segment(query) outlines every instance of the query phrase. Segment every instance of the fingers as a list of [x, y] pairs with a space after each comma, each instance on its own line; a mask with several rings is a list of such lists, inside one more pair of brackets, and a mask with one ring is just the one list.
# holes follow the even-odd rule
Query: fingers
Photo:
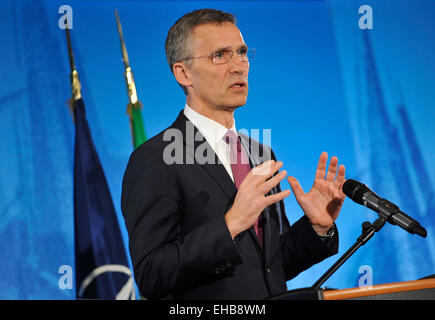
[[284, 164], [280, 161], [276, 162], [272, 160], [270, 160], [256, 167], [252, 171], [252, 176], [251, 181], [258, 187], [260, 191], [263, 195], [267, 194], [270, 190], [279, 184], [286, 176], [287, 172], [284, 170], [278, 173], [277, 172]]
[[304, 192], [300, 184], [296, 178], [289, 176], [287, 179], [296, 198], [297, 199], [304, 194]]
[[338, 183], [338, 189], [340, 197], [344, 200], [345, 196], [344, 191], [343, 193], [342, 187], [345, 181], [346, 181], [345, 176], [345, 166], [340, 164], [337, 175], [336, 183]]
[[337, 171], [338, 162], [338, 158], [334, 156], [334, 157], [331, 158], [327, 174], [326, 175], [326, 180], [329, 181], [334, 181]]
[[287, 173], [285, 170], [283, 170], [274, 176], [270, 179], [265, 182], [261, 185], [261, 190], [263, 194], [266, 194], [267, 193], [273, 188], [277, 185], [286, 177]]
[[290, 196], [290, 190], [286, 189], [288, 190], [284, 190], [279, 193], [273, 194], [266, 197], [265, 198], [266, 203], [266, 207], [276, 203], [282, 200], [288, 196], [289, 194]]
[[332, 157], [329, 165], [327, 173], [326, 171], [326, 167], [328, 156], [327, 152], [323, 152], [320, 157], [319, 160], [315, 176], [315, 179], [325, 179], [325, 173], [326, 175], [326, 181], [332, 182], [335, 180], [340, 183], [344, 183], [345, 179], [345, 169], [344, 165], [338, 166], [338, 158], [335, 156]]
[[283, 165], [284, 164], [280, 161], [276, 162], [273, 160], [269, 160], [253, 168], [250, 173], [253, 176], [257, 179], [261, 181], [264, 181], [268, 179], [278, 171]]
[[328, 155], [326, 152], [322, 152], [321, 156], [320, 156], [318, 164], [315, 175], [315, 179], [324, 179], [326, 171], [326, 165], [328, 157]]
[[345, 182], [345, 167], [344, 165], [340, 165], [338, 169], [337, 179], [335, 180], [341, 184]]

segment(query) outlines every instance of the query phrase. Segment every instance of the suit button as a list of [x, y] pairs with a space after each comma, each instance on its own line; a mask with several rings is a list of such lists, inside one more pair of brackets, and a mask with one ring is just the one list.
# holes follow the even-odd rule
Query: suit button
[[271, 270], [269, 267], [266, 267], [265, 270], [265, 272], [267, 275], [270, 274]]
[[220, 269], [222, 272], [226, 270], [226, 266], [225, 265], [221, 265], [220, 268]]
[[216, 267], [214, 271], [215, 271], [216, 274], [219, 274], [221, 271], [222, 270], [218, 267]]
[[232, 267], [232, 265], [231, 261], [226, 261], [226, 265], [228, 268]]

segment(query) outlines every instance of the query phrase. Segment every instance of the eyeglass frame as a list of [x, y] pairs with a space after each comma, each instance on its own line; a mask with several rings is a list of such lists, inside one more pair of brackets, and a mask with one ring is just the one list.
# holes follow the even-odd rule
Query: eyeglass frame
[[[240, 60], [238, 61], [243, 62], [249, 62], [255, 55], [255, 48], [250, 49], [246, 46], [243, 46], [235, 50], [230, 50], [223, 48], [224, 49], [219, 49], [216, 51], [208, 55], [200, 56], [188, 57], [182, 60], [183, 61], [199, 58], [209, 58], [212, 64], [217, 65], [225, 64], [230, 62], [232, 60], [234, 53], [242, 49], [246, 49], [246, 61]], [[219, 53], [230, 53], [231, 51], [231, 56], [230, 56], [228, 61], [221, 63], [214, 63], [213, 61], [214, 55], [218, 54]], [[252, 54], [252, 58], [248, 58], [248, 53]]]

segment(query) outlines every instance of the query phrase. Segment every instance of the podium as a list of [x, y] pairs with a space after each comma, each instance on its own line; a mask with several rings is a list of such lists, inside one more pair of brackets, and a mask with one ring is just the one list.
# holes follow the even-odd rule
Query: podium
[[399, 282], [386, 284], [376, 285], [366, 288], [355, 288], [334, 290], [330, 289], [304, 288], [293, 290], [287, 292], [276, 296], [270, 297], [269, 300], [435, 300], [435, 278]]
[[435, 278], [431, 279], [425, 279], [421, 280], [400, 282], [377, 285], [367, 288], [356, 288], [337, 290], [322, 290], [324, 300], [342, 300], [346, 299], [353, 300], [435, 300]]

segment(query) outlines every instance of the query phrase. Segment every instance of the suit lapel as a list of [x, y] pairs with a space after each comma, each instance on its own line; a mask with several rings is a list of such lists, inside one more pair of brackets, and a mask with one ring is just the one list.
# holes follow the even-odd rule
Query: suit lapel
[[237, 189], [234, 183], [225, 168], [220, 162], [218, 157], [204, 137], [188, 118], [185, 116], [182, 110], [179, 115], [171, 127], [181, 130], [185, 146], [185, 160], [187, 164], [197, 164], [207, 171], [209, 174], [219, 186], [229, 199], [234, 199]]
[[[179, 130], [182, 134], [186, 151], [184, 160], [189, 164], [196, 164], [201, 166], [213, 179], [231, 201], [233, 201], [237, 190], [236, 186], [223, 165], [220, 162], [218, 157], [206, 140], [199, 131], [187, 117], [185, 117], [183, 109], [171, 127]], [[256, 143], [247, 136], [239, 133], [242, 144], [247, 154], [252, 168], [262, 163], [266, 159], [270, 159], [270, 155], [265, 155], [265, 150], [262, 150], [264, 157], [260, 157], [257, 146], [251, 147], [251, 143]], [[270, 250], [269, 249], [271, 236], [269, 218], [269, 206], [262, 213], [264, 223], [263, 228], [263, 235], [264, 243], [263, 254], [265, 258], [265, 262], [268, 263]], [[201, 161], [199, 164], [195, 155], [199, 151], [203, 151], [207, 149], [208, 161]], [[248, 230], [255, 240], [259, 248], [261, 247], [253, 226]], [[269, 194], [274, 193], [273, 189]]]

